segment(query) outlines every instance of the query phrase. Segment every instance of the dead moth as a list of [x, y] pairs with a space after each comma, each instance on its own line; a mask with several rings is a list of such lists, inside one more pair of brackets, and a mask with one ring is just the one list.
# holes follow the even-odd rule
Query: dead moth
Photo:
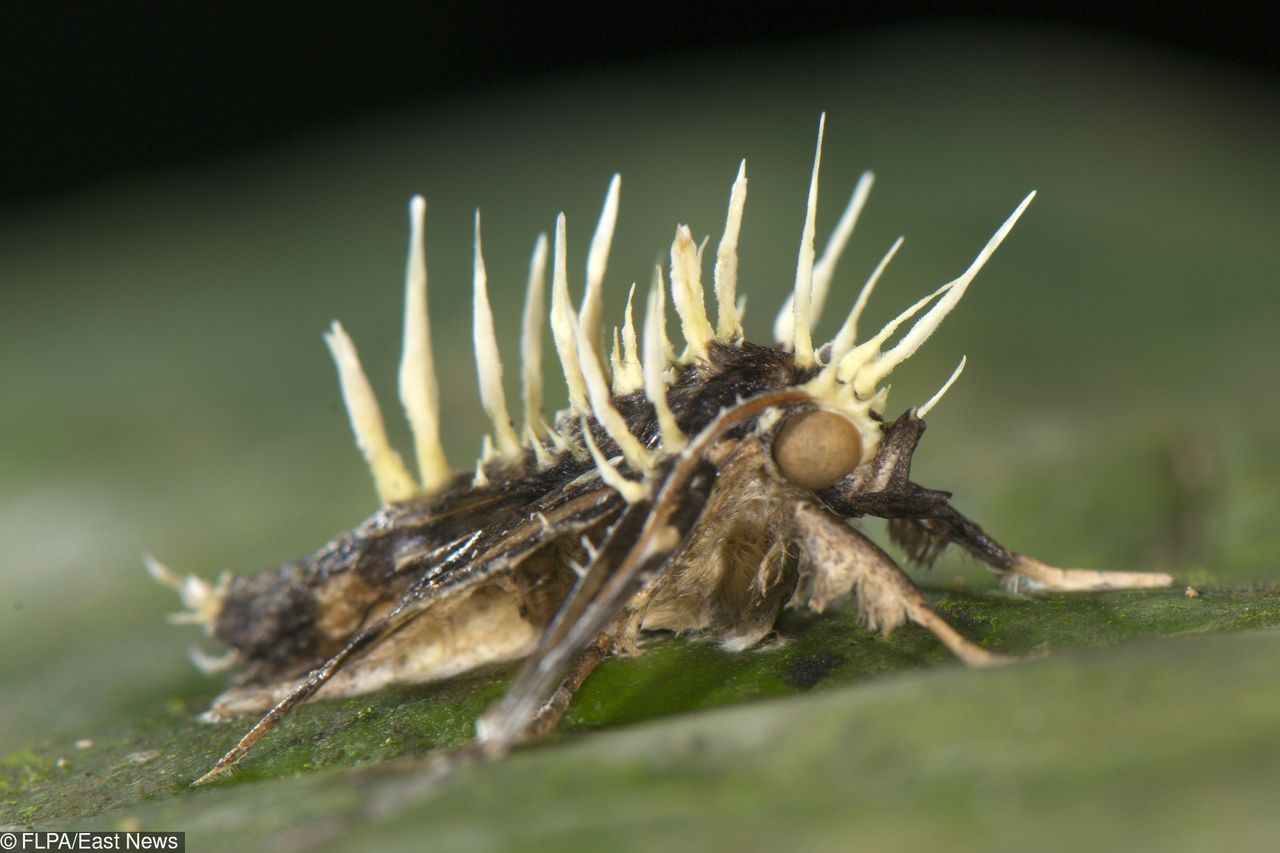
[[400, 398], [413, 431], [417, 476], [388, 443], [382, 415], [349, 336], [337, 322], [327, 335], [358, 446], [370, 466], [383, 506], [363, 524], [306, 557], [253, 577], [180, 578], [153, 560], [148, 567], [158, 579], [178, 590], [188, 610], [176, 620], [198, 623], [230, 649], [223, 659], [196, 659], [203, 668], [239, 667], [238, 675], [205, 715], [217, 721], [266, 710], [267, 714], [200, 782], [228, 769], [293, 707], [313, 696], [352, 696], [396, 682], [438, 680], [494, 661], [527, 658], [507, 694], [477, 722], [476, 747], [491, 758], [552, 729], [586, 676], [609, 653], [635, 653], [641, 631], [702, 632], [739, 651], [763, 639], [785, 606], [823, 607], [852, 593], [864, 625], [887, 634], [907, 620], [923, 626], [967, 664], [982, 666], [1005, 659], [966, 640], [935, 613], [905, 573], [851, 521], [865, 515], [889, 519], [889, 532], [913, 560], [929, 561], [950, 543], [963, 547], [1007, 581], [1055, 591], [1167, 586], [1168, 575], [1059, 569], [1004, 548], [950, 504], [950, 494], [913, 484], [909, 467], [930, 411], [960, 373], [964, 361], [931, 400], [886, 422], [886, 378], [936, 331], [1033, 199], [1025, 197], [961, 275], [925, 296], [864, 341], [857, 332], [863, 308], [902, 241], [895, 242], [867, 280], [835, 338], [816, 349], [810, 334], [828, 295], [837, 261], [866, 202], [873, 176], [864, 174], [820, 259], [815, 254], [815, 218], [822, 133], [820, 124], [793, 293], [776, 320], [774, 347], [745, 342], [737, 293], [737, 246], [747, 188], [745, 164], [738, 170], [714, 264], [715, 326], [704, 309], [702, 252], [686, 226], [678, 227], [670, 253], [670, 292], [685, 341], [680, 352], [667, 337], [664, 272], [658, 267], [644, 303], [643, 332], [636, 331], [633, 297], [605, 358], [601, 291], [618, 208], [619, 178], [613, 177], [588, 253], [584, 296], [576, 312], [570, 302], [565, 218], [557, 219], [551, 261], [550, 327], [569, 393], [569, 407], [548, 424], [542, 413], [541, 369], [548, 257], [546, 236], [538, 237], [531, 260], [522, 335], [523, 426], [517, 431], [504, 398], [477, 216], [474, 255], [474, 339], [481, 401], [494, 426], [473, 473], [453, 473], [441, 448], [439, 396], [428, 319], [423, 199], [412, 199]]

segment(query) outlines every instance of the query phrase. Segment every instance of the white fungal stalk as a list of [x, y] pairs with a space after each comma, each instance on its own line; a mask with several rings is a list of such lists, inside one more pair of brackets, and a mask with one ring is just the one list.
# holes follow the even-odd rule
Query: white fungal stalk
[[[664, 275], [658, 267], [646, 301], [643, 340], [636, 332], [632, 284], [621, 325], [612, 328], [612, 348], [606, 360], [603, 338], [603, 297], [608, 258], [619, 212], [620, 176], [612, 176], [588, 250], [582, 302], [575, 313], [570, 294], [565, 216], [558, 215], [554, 232], [549, 323], [569, 398], [569, 410], [552, 426], [543, 419], [541, 365], [547, 283], [548, 240], [540, 234], [530, 260], [520, 339], [523, 424], [518, 432], [512, 422], [504, 395], [502, 366], [490, 302], [477, 211], [474, 250], [473, 337], [481, 402], [494, 428], [484, 441], [473, 484], [489, 485], [488, 464], [523, 464], [529, 450], [539, 469], [549, 469], [566, 451], [582, 461], [591, 458], [604, 481], [631, 502], [645, 497], [656, 461], [685, 451], [690, 441], [678, 424], [668, 398], [668, 385], [689, 366], [714, 369], [712, 345], [741, 346], [744, 298], [738, 294], [738, 250], [747, 192], [746, 163], [742, 161], [730, 189], [727, 213], [714, 264], [715, 327], [709, 321], [702, 280], [702, 257], [707, 241], [696, 244], [690, 227], [678, 226], [670, 251], [671, 296], [686, 344], [679, 358], [666, 332]], [[882, 382], [935, 332], [1035, 197], [1029, 194], [990, 239], [964, 273], [908, 307], [867, 340], [858, 341], [858, 328], [864, 309], [904, 239], [895, 240], [864, 283], [839, 331], [822, 350], [814, 350], [812, 331], [831, 292], [836, 267], [864, 209], [875, 177], [863, 172], [820, 258], [815, 259], [815, 230], [825, 113], [819, 123], [793, 289], [773, 326], [780, 348], [792, 351], [795, 368], [817, 371], [803, 387], [817, 405], [843, 413], [859, 432], [865, 460], [876, 453], [888, 389]], [[431, 343], [424, 236], [425, 201], [416, 195], [410, 202], [410, 244], [406, 272], [404, 348], [399, 377], [400, 397], [413, 433], [421, 484], [414, 479], [389, 443], [379, 407], [350, 338], [337, 322], [327, 334], [357, 443], [372, 472], [380, 499], [387, 503], [437, 495], [454, 479], [440, 442], [440, 401]], [[614, 400], [641, 391], [654, 409], [657, 436], [634, 435]], [[596, 445], [592, 428], [607, 435], [639, 482], [625, 477]], [[966, 364], [963, 357], [954, 373], [917, 414], [927, 415], [954, 383]], [[883, 350], [900, 326], [925, 311], [891, 349]], [[570, 440], [575, 420], [581, 431], [583, 447]], [[188, 592], [195, 602], [202, 593], [193, 587]]]

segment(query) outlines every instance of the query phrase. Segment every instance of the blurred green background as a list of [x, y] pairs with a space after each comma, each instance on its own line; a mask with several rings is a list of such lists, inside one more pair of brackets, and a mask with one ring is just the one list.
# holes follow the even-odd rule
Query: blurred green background
[[[140, 819], [235, 846], [225, 818], [249, 819], [270, 843], [355, 845], [435, 837], [440, 846], [703, 847], [724, 831], [746, 850], [798, 837], [816, 849], [844, 849], [860, 831], [873, 847], [1079, 845], [1101, 838], [1139, 847], [1196, 849], [1204, 821], [1222, 820], [1236, 849], [1262, 849], [1280, 782], [1274, 727], [1280, 708], [1280, 637], [1273, 631], [1072, 654], [1069, 647], [1277, 622], [1278, 385], [1280, 118], [1274, 78], [1097, 35], [1037, 28], [916, 27], [648, 61], [466, 93], [226, 155], [112, 180], [12, 212], [0, 224], [0, 540], [6, 545], [0, 575], [0, 824]], [[144, 548], [184, 573], [256, 572], [315, 548], [375, 509], [373, 491], [354, 448], [320, 332], [336, 317], [353, 334], [400, 446], [408, 447], [394, 397], [408, 195], [427, 196], [431, 301], [451, 461], [469, 468], [486, 427], [477, 399], [470, 342], [471, 221], [478, 206], [510, 401], [516, 400], [519, 305], [532, 240], [567, 212], [571, 283], [580, 292], [585, 251], [610, 174], [622, 173], [622, 209], [607, 279], [608, 317], [619, 318], [628, 283], [645, 282], [681, 222], [718, 240], [730, 183], [743, 156], [750, 182], [740, 256], [749, 338], [763, 341], [792, 280], [817, 117], [828, 111], [818, 232], [826, 236], [863, 168], [876, 171], [876, 189], [838, 274], [821, 333], [832, 334], [865, 276], [898, 233], [908, 240], [871, 304], [869, 328], [960, 271], [1028, 189], [1040, 196], [940, 333], [895, 376], [890, 413], [924, 401], [965, 353], [969, 369], [930, 419], [914, 478], [956, 493], [956, 504], [1010, 546], [1058, 564], [1169, 570], [1204, 594], [1020, 600], [999, 594], [983, 571], [951, 555], [921, 581], [947, 597], [969, 633], [1022, 653], [1053, 636], [1054, 656], [992, 674], [962, 672], [909, 630], [883, 645], [861, 634], [850, 687], [585, 737], [472, 772], [440, 799], [414, 790], [394, 773], [366, 792], [410, 789], [404, 804], [382, 810], [333, 774], [293, 779], [300, 763], [262, 772], [278, 779], [188, 796], [180, 784], [238, 734], [188, 723], [222, 682], [193, 674], [183, 649], [203, 638], [162, 621], [176, 602], [140, 571]], [[625, 700], [582, 709], [578, 721], [592, 727], [766, 694], [750, 672], [712, 701], [669, 699], [642, 659], [605, 670]], [[697, 643], [664, 643], [653, 667], [733, 667]], [[495, 687], [483, 678], [463, 684], [454, 741]], [[341, 742], [344, 730], [313, 708], [302, 744]], [[369, 706], [399, 712], [434, 694], [417, 687]], [[348, 815], [332, 827], [291, 805]], [[552, 408], [564, 402], [547, 341]], [[381, 753], [353, 754], [335, 763], [379, 764]], [[1007, 624], [981, 626], [987, 606]]]

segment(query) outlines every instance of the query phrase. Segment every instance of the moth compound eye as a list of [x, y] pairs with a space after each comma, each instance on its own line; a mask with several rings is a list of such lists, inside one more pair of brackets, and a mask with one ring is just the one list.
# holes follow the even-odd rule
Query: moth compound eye
[[850, 421], [841, 415], [824, 411], [807, 411], [790, 416], [777, 433], [773, 446], [774, 460], [785, 478], [795, 485], [816, 490], [831, 486], [848, 474], [861, 461], [862, 445], [859, 433]]

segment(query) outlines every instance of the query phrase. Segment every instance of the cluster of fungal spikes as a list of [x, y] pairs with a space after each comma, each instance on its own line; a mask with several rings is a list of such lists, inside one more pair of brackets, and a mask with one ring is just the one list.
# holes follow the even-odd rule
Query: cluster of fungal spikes
[[[569, 289], [565, 216], [557, 217], [553, 241], [549, 323], [569, 395], [569, 408], [550, 423], [543, 418], [541, 360], [548, 252], [546, 235], [538, 236], [531, 258], [521, 342], [524, 425], [516, 431], [503, 392], [501, 359], [493, 324], [477, 211], [475, 222], [473, 332], [481, 402], [492, 424], [492, 435], [486, 435], [474, 482], [485, 484], [488, 464], [515, 462], [531, 451], [539, 468], [549, 467], [565, 452], [593, 458], [604, 481], [632, 502], [649, 490], [647, 476], [658, 459], [681, 452], [690, 441], [678, 425], [667, 400], [667, 388], [682, 368], [708, 363], [713, 342], [736, 346], [744, 339], [737, 288], [738, 244], [747, 189], [744, 160], [732, 185], [726, 222], [714, 263], [715, 327], [707, 317], [702, 280], [703, 252], [687, 226], [678, 226], [670, 252], [671, 295], [686, 345], [679, 355], [666, 334], [663, 269], [657, 266], [646, 301], [643, 337], [636, 333], [631, 286], [622, 327], [613, 329], [611, 353], [605, 357], [602, 321], [604, 277], [618, 213], [620, 177], [612, 177], [587, 255], [585, 291], [578, 311], [573, 310]], [[887, 389], [880, 383], [936, 330], [1035, 196], [1028, 194], [963, 274], [909, 307], [866, 341], [858, 341], [858, 324], [870, 296], [904, 241], [896, 240], [867, 279], [840, 330], [831, 341], [815, 349], [811, 333], [827, 299], [838, 262], [868, 198], [874, 175], [864, 172], [820, 258], [815, 251], [815, 223], [825, 114], [820, 121], [793, 291], [774, 324], [778, 345], [792, 352], [796, 367], [813, 374], [803, 387], [815, 404], [846, 416], [860, 433], [864, 462], [875, 454]], [[350, 338], [336, 321], [325, 338], [334, 357], [356, 441], [372, 472], [380, 499], [387, 503], [436, 494], [454, 480], [440, 440], [439, 388], [434, 369], [429, 321], [424, 235], [425, 201], [416, 195], [411, 202], [403, 357], [399, 373], [399, 393], [414, 436], [419, 475], [416, 479], [387, 439], [383, 417]], [[661, 442], [649, 447], [630, 431], [613, 398], [642, 390], [655, 409]], [[642, 479], [630, 479], [602, 454], [587, 423], [593, 420], [616, 445], [627, 468]], [[949, 380], [918, 412], [926, 414], [955, 381], [964, 365], [963, 358]], [[882, 349], [903, 323], [928, 308], [890, 350]], [[573, 437], [575, 423], [580, 425], [581, 447]]]

